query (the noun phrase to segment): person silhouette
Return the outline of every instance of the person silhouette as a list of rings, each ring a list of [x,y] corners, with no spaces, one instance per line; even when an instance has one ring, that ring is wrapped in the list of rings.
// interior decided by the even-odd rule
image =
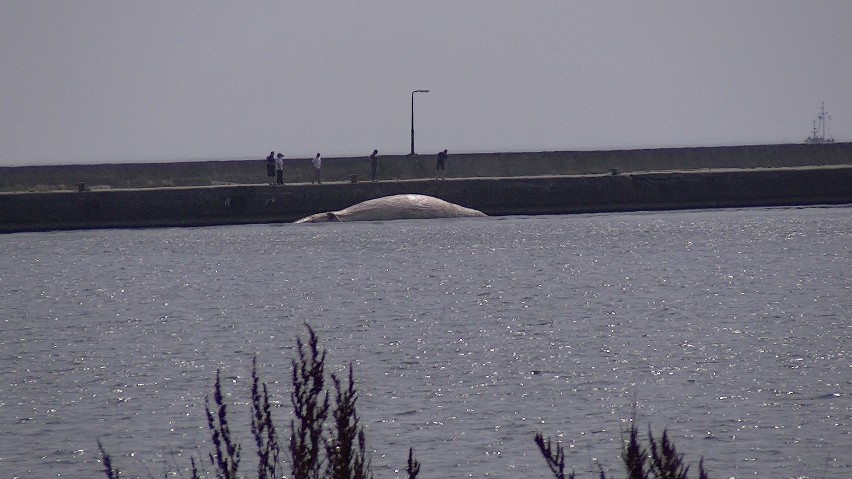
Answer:
[[[315,181],[319,184],[321,184],[321,179],[320,172],[321,174],[322,161],[320,153],[317,153],[315,157],[312,161],[315,173],[315,177],[312,183]]]
[[[283,185],[283,154],[278,153],[275,161],[276,183],[279,185]]]
[[[272,183],[272,179],[275,175],[275,152],[271,151],[269,155],[266,158],[266,163],[267,175],[269,178],[270,186]]]
[[[378,150],[374,149],[373,153],[370,155],[371,165],[371,182],[377,182],[377,177],[378,157],[377,159]]]
[[[445,173],[444,175],[445,168],[445,164],[447,157],[447,150],[445,149],[437,154],[436,171],[436,180],[440,177],[441,179],[445,179]]]

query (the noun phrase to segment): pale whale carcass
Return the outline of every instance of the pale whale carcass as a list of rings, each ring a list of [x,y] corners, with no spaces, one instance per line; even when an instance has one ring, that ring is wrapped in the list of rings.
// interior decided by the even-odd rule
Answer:
[[[296,221],[296,223],[342,222],[355,221],[375,221],[405,219],[418,219],[464,217],[481,217],[488,216],[480,211],[455,204],[430,196],[415,194],[401,194],[368,200],[338,211],[314,214]]]

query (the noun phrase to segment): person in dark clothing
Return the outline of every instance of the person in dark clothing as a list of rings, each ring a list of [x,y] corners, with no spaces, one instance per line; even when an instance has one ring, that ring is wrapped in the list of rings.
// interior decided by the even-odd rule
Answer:
[[[371,182],[377,182],[377,177],[378,157],[377,159],[378,150],[374,149],[373,153],[370,155],[371,165]]]
[[[270,184],[273,184],[271,178],[275,176],[275,152],[271,151],[269,155],[267,156],[266,161],[267,175],[270,179]]]
[[[440,178],[444,179],[445,164],[447,157],[447,150],[445,149],[437,154],[436,173],[436,179]]]

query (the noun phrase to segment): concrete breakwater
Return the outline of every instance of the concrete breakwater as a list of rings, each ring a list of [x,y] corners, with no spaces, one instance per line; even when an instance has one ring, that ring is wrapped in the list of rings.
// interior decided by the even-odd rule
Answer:
[[[841,165],[852,165],[852,142],[824,144],[795,144],[595,151],[578,151],[450,154],[446,172],[447,178],[507,177],[557,175],[590,175],[607,174],[614,170],[624,173],[681,170],[701,170],[725,168],[766,168]],[[242,185],[268,183],[264,159],[249,160],[108,164],[0,167],[0,192],[76,190],[79,182],[92,189],[148,188],[221,185],[225,184]],[[380,156],[378,174],[380,180],[403,180],[435,177],[435,155],[416,156]],[[323,181],[347,181],[352,174],[363,180],[370,178],[370,163],[366,152],[364,156],[343,158],[323,158]],[[296,159],[286,158],[285,163],[285,183],[311,182],[313,175],[310,158]]]
[[[497,178],[461,178],[438,181],[431,179],[349,183],[345,182],[275,186],[266,184],[71,191],[0,193],[0,232],[40,231],[62,229],[184,226],[288,222],[313,213],[338,210],[365,200],[393,194],[416,193],[434,196],[494,215],[529,214],[554,214],[697,208],[839,204],[852,203],[852,165],[813,167],[734,169],[551,176],[521,176]]]

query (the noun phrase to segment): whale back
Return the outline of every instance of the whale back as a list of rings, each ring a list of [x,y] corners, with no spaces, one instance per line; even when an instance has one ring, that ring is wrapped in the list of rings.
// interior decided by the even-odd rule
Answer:
[[[339,211],[312,215],[297,221],[297,223],[306,223],[340,221],[376,221],[402,219],[420,219],[458,217],[481,217],[488,216],[480,211],[468,208],[430,196],[415,194],[402,194],[373,199],[362,202]]]

